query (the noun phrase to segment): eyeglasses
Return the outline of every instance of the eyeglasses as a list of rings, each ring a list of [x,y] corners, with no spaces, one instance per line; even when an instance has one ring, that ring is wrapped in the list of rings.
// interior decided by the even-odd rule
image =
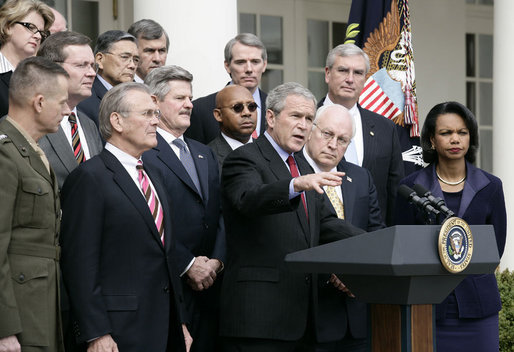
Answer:
[[[329,143],[336,137],[334,133],[330,131],[320,129],[320,127],[315,124],[313,126],[317,127],[320,132],[323,139],[328,143]],[[349,145],[351,141],[345,138],[339,137],[337,137],[337,144],[339,147],[343,147]]]
[[[258,105],[254,102],[250,102],[252,103],[245,103],[247,104],[241,103],[237,103],[232,106],[230,106],[218,107],[218,109],[228,108],[232,109],[235,113],[241,113],[244,109],[245,105],[247,107],[250,112],[255,112],[258,107]]]
[[[35,34],[39,33],[41,37],[41,42],[45,40],[50,34],[50,32],[48,31],[43,30],[39,30],[37,26],[35,24],[28,22],[24,22],[16,21],[13,23],[19,24],[23,26],[28,30],[34,34]]]
[[[132,112],[136,113],[141,116],[147,119],[151,119],[155,117],[156,118],[160,120],[162,115],[160,110],[156,110],[148,109],[150,110],[140,111],[123,111],[119,113],[125,112],[123,113],[132,113]]]
[[[105,54],[111,54],[109,55],[117,56],[124,64],[128,64],[131,59],[132,61],[136,66],[139,65],[140,59],[140,57],[127,54],[117,54],[109,52],[102,52]]]

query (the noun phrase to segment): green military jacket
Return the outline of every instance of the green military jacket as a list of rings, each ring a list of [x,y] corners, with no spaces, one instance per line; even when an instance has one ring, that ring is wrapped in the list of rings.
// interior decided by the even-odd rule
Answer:
[[[48,172],[40,157],[24,136],[8,121],[4,119],[0,121],[0,311],[0,338],[16,335],[22,347],[30,346],[29,350],[54,351],[63,351],[59,305],[59,278],[58,263],[60,251],[58,240],[61,214],[57,182],[52,171]]]

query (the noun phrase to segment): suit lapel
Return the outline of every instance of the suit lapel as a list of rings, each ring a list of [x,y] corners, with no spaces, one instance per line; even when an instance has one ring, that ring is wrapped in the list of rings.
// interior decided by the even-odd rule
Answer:
[[[189,187],[191,191],[196,193],[200,195],[189,175],[179,159],[171,147],[164,139],[159,133],[157,133],[158,145],[155,149],[158,151],[157,156],[184,184]]]
[[[364,152],[362,166],[368,168],[372,165],[374,152],[376,147],[374,134],[376,133],[375,128],[375,123],[372,117],[362,108],[359,105],[358,107],[361,118],[362,124],[363,142],[363,146]]]
[[[306,238],[307,242],[312,245],[313,238],[311,234],[315,233],[315,221],[308,221],[302,203],[300,203],[297,209],[297,216],[298,216]],[[306,202],[309,219],[315,219],[317,215],[316,214],[316,197],[315,192],[304,192]],[[312,173],[312,169],[305,159],[302,157],[295,157],[296,162],[300,173],[300,175],[306,175]],[[300,152],[296,154],[300,154]]]
[[[89,151],[90,157],[91,158],[96,155],[101,151],[98,147],[93,136],[94,133],[92,129],[96,129],[98,134],[98,128],[90,118],[86,114],[82,112],[78,112],[78,116],[77,117],[80,121],[81,126],[84,134]]]
[[[61,126],[59,126],[58,132],[46,135],[46,137],[64,166],[69,173],[78,166],[77,161],[74,156],[73,152],[64,132]]]
[[[478,192],[489,184],[490,180],[483,174],[481,170],[466,162],[466,173],[467,173],[458,214],[458,216],[462,218],[466,212],[471,202],[475,196]]]
[[[188,146],[196,168],[203,195],[204,203],[207,203],[209,191],[208,186],[208,180],[209,176],[208,169],[208,163],[207,156],[199,151],[193,143],[190,143],[190,141],[187,137],[185,140]]]
[[[113,174],[113,180],[127,197],[141,215],[151,232],[153,237],[157,240],[162,248],[162,243],[149,208],[142,193],[132,179],[120,162],[109,151],[104,149],[100,154],[101,157],[107,169],[109,169]]]
[[[266,130],[266,99],[267,95],[258,88],[261,100],[261,120],[260,131],[259,135],[263,134]]]

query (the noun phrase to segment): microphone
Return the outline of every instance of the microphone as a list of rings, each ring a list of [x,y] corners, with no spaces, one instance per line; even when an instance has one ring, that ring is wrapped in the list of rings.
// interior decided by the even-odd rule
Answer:
[[[430,191],[425,188],[422,185],[416,184],[413,187],[414,191],[416,192],[419,197],[426,197],[435,208],[439,210],[448,218],[455,216],[454,212],[447,207],[444,200],[443,199],[438,197],[434,197]]]
[[[415,191],[406,185],[404,184],[398,188],[398,192],[402,197],[406,199],[411,203],[415,205],[429,215],[431,213],[437,216],[441,212],[432,206],[430,201],[425,197],[419,197]]]

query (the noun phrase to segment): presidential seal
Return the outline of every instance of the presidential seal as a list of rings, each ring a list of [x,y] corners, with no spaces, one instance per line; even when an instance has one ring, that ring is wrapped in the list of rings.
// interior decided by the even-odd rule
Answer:
[[[451,273],[458,273],[464,270],[470,262],[473,251],[473,239],[471,231],[467,222],[457,217],[453,217],[446,220],[441,227],[438,240],[438,247],[440,259],[444,267]]]

